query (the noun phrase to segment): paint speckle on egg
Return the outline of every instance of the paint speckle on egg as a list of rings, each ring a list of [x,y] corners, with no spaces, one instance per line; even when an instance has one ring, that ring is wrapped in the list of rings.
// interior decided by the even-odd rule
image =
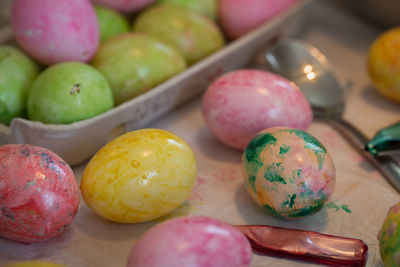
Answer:
[[[380,252],[382,260],[385,266],[400,266],[400,203],[397,203],[390,208],[381,228],[379,235],[378,233],[378,237],[380,244]]]
[[[231,72],[223,75],[215,80],[207,89],[202,100],[202,111],[205,122],[210,131],[223,143],[227,145],[240,150],[244,149],[250,140],[260,131],[269,127],[282,126],[305,130],[309,127],[312,119],[312,114],[310,106],[306,98],[296,85],[284,78],[273,73],[257,70],[245,69]]]
[[[274,215],[282,218],[291,219],[311,215],[322,209],[323,205],[330,199],[335,187],[335,168],[331,157],[324,147],[315,137],[301,130],[283,127],[273,127],[262,131],[253,138],[245,149],[242,160],[242,172],[246,188],[257,204]]]

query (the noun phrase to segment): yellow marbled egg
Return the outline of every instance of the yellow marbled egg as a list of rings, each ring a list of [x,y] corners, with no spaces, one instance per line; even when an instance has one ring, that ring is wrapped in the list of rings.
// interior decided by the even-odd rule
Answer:
[[[81,183],[82,194],[89,207],[96,213],[105,218],[116,222],[131,223],[137,223],[151,220],[163,216],[176,208],[184,202],[190,194],[195,182],[197,170],[195,157],[189,145],[179,137],[167,131],[156,129],[144,129],[130,132],[115,139],[106,145],[95,154],[88,164],[84,172]]]
[[[51,262],[43,261],[32,260],[28,261],[22,261],[13,263],[3,266],[4,267],[63,267],[63,265],[56,264]]]
[[[375,40],[370,49],[368,55],[368,68],[369,74],[378,91],[384,96],[395,101],[400,102],[400,27],[396,27],[383,33]]]

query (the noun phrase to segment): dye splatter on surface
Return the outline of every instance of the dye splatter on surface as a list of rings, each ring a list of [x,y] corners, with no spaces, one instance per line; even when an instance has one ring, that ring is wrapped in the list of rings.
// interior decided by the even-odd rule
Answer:
[[[324,206],[329,209],[333,209],[337,212],[341,210],[347,213],[352,213],[352,212],[348,205],[346,204],[340,204],[333,201],[332,201],[328,203]]]
[[[257,204],[276,216],[286,218],[297,218],[313,214],[322,209],[323,205],[328,201],[335,188],[335,170],[332,159],[322,144],[311,135],[303,131],[284,127],[274,127],[263,131],[253,138],[244,151],[242,162],[242,172],[246,188]]]
[[[62,233],[66,226],[70,225],[78,211],[80,194],[73,172],[69,166],[62,159],[52,152],[44,148],[28,145],[5,145],[0,148],[0,236],[13,240],[28,243],[42,241],[52,238]]]
[[[378,237],[380,244],[380,252],[382,260],[386,266],[400,266],[400,203],[394,205],[390,208],[382,226],[380,233],[379,232]]]

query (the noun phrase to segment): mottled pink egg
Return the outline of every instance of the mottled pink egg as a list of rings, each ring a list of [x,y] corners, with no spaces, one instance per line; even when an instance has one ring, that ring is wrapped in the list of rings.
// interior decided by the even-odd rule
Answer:
[[[99,28],[96,15],[93,8],[89,0],[67,0],[69,1],[39,0],[30,1],[24,0],[14,0],[12,8],[12,23],[14,34],[19,45],[36,60],[46,65],[67,61],[71,61],[88,62],[96,52],[99,42]]]
[[[101,5],[106,6],[117,11],[124,13],[128,13],[137,11],[155,2],[155,0],[91,0],[95,3]]]
[[[145,233],[137,242],[130,253],[126,267],[179,267],[183,266],[202,267],[243,267],[250,266],[252,254],[252,250],[248,240],[239,230],[228,224],[212,218],[203,216],[193,216],[174,219],[164,222],[154,227]]]
[[[310,105],[305,97],[295,84],[282,77],[272,73],[264,71],[247,69],[235,71],[226,74],[216,79],[207,89],[202,100],[202,106],[203,116],[208,127],[219,140],[225,144],[238,149],[244,149],[248,142],[260,131],[266,128],[277,126],[284,126],[304,130],[308,128],[312,119],[312,114]]]
[[[225,33],[232,38],[237,38],[266,22],[296,2],[298,0],[219,0],[219,18],[221,26]]]
[[[73,172],[64,160],[49,150],[31,145],[13,144],[9,145],[0,146],[0,236],[16,241],[28,243],[42,241],[52,238],[62,233],[66,226],[70,225],[78,211],[80,194],[79,189],[76,183]]]

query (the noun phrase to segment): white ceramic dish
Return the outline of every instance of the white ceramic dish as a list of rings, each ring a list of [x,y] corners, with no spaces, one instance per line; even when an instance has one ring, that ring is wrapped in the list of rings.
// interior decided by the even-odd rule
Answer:
[[[0,124],[0,144],[15,143],[27,143],[48,148],[59,155],[71,165],[79,164],[90,157],[110,139],[111,134],[115,128],[120,127],[127,131],[143,127],[153,120],[158,118],[191,98],[200,94],[212,80],[225,72],[243,67],[250,63],[260,51],[265,50],[271,42],[291,34],[299,24],[303,9],[313,0],[303,0],[278,15],[267,23],[242,37],[228,44],[222,49],[187,69],[187,70],[163,83],[149,91],[106,112],[93,118],[66,125],[51,125],[20,118],[13,119],[9,127]]]

